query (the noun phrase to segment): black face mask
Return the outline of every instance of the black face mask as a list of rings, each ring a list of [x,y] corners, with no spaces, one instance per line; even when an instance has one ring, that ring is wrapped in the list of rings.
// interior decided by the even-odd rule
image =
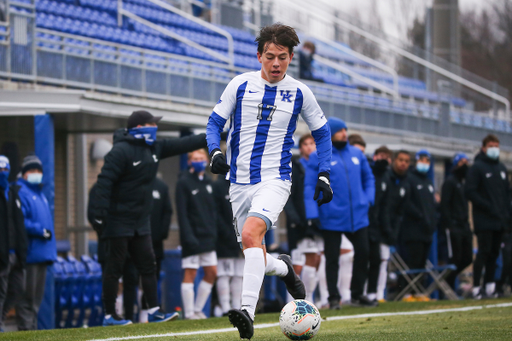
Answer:
[[[382,159],[374,162],[374,169],[379,172],[384,172],[387,168],[389,164],[387,160],[386,159]]]
[[[344,148],[345,148],[346,144],[347,146],[347,141],[333,141],[332,143],[335,148],[340,150]]]
[[[469,165],[465,164],[461,166],[455,169],[454,169],[453,173],[458,177],[461,178],[465,178],[469,167],[467,166]]]

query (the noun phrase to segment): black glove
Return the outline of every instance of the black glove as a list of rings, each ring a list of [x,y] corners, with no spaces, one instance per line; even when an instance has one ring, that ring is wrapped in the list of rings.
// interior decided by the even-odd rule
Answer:
[[[105,217],[103,216],[98,216],[93,219],[92,225],[93,229],[97,232],[99,238],[100,237],[101,237],[105,224]]]
[[[52,236],[52,232],[50,230],[44,229],[43,230],[43,238],[47,240],[51,240]]]
[[[211,172],[215,174],[225,174],[230,170],[230,166],[226,163],[226,161],[225,157],[220,150],[220,149],[217,148],[212,151],[210,155],[211,161],[210,166],[211,168]]]
[[[333,192],[330,186],[330,178],[329,174],[325,172],[322,172],[318,174],[318,180],[315,189],[314,200],[316,200],[318,204],[318,206],[320,206],[331,201],[333,197]],[[319,196],[321,192],[323,197],[319,199]]]

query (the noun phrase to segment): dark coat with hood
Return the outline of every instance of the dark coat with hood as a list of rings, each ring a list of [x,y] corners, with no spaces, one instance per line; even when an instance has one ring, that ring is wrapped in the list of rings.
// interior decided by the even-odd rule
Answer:
[[[11,185],[8,194],[8,201],[4,194],[4,189],[0,187],[0,271],[4,270],[9,265],[9,251],[13,246],[20,265],[24,267],[27,255],[27,236],[24,223],[24,216],[22,211],[21,202],[18,193],[19,189],[19,185]],[[14,238],[8,234],[13,231],[15,234]],[[8,245],[12,243],[15,245]]]
[[[382,167],[375,163],[372,167],[372,172],[375,178],[375,200],[373,205],[369,209],[369,225],[368,234],[371,241],[378,243],[380,243],[382,239],[382,235],[381,231],[385,228],[386,221],[390,219],[386,216],[390,213],[384,207],[389,188],[389,179],[388,168]]]
[[[151,214],[151,233],[154,251],[156,259],[164,259],[164,248],[163,243],[168,237],[172,214],[173,213],[169,191],[169,189],[166,183],[158,178],[156,178],[154,182],[152,195],[153,197],[153,206]]]
[[[484,153],[480,152],[477,156],[473,165],[469,170],[467,175],[465,192],[467,197],[472,203],[474,227],[475,232],[486,231],[502,231],[509,223],[510,200],[509,195],[509,184],[506,167],[498,159],[494,160],[490,158]]]
[[[182,154],[206,147],[206,140],[204,134],[189,136],[177,139],[157,139],[151,147],[142,139],[136,139],[125,129],[118,129],[114,134],[114,145],[112,149],[105,157],[105,162],[97,181],[96,196],[93,206],[93,213],[94,219],[105,220],[102,236],[104,238],[119,237],[126,237],[151,234],[150,221],[153,199],[153,186],[160,160],[166,158]]]
[[[440,208],[441,216],[441,226],[453,233],[463,233],[472,234],[469,225],[469,217],[468,202],[465,190],[465,174],[460,171],[453,171],[446,179],[442,187]]]
[[[410,196],[405,208],[405,213],[403,222],[400,233],[401,240],[405,242],[412,241],[431,242],[433,234],[435,230],[437,222],[437,217],[433,183],[426,174],[413,169],[409,171],[407,178],[410,188]]]
[[[234,231],[232,208],[230,200],[229,191],[230,181],[219,175],[218,180],[213,183],[213,194],[216,206],[217,218],[217,245],[216,249],[218,258],[238,258],[241,254],[241,250]]]
[[[402,176],[390,169],[385,178],[387,182],[387,187],[386,192],[382,200],[383,206],[381,210],[380,220],[381,222],[381,242],[387,245],[397,245],[399,232],[404,218],[405,209],[410,197],[410,185],[407,179],[407,173]]]

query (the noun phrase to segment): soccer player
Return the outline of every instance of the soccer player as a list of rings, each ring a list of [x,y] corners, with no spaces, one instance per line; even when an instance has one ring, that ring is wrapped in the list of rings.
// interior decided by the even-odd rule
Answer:
[[[234,78],[226,88],[209,119],[207,127],[207,137],[212,173],[226,173],[231,183],[230,192],[237,240],[241,242],[245,258],[241,310],[232,309],[229,313],[230,322],[238,329],[241,338],[250,339],[254,333],[253,324],[255,311],[264,275],[276,275],[282,278],[290,294],[296,299],[303,299],[305,295],[304,285],[293,269],[289,255],[281,255],[276,259],[267,253],[263,242],[266,231],[275,223],[289,197],[291,184],[291,148],[294,144],[292,138],[300,113],[308,125],[317,144],[319,170],[314,199],[321,205],[332,200],[329,176],[331,153],[330,130],[324,115],[313,94],[305,85],[285,74],[293,56],[293,48],[299,44],[299,40],[293,28],[278,23],[262,28],[256,41],[258,45],[257,56],[262,66],[260,71],[245,73]],[[227,162],[219,147],[220,134],[227,120],[231,119],[227,143]]]

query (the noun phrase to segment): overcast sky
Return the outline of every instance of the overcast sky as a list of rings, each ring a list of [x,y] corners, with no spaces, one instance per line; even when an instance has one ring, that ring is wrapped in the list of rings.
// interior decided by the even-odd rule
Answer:
[[[378,7],[377,11],[380,15],[384,29],[390,36],[403,39],[403,33],[405,30],[404,21],[408,21],[412,22],[412,18],[404,19],[407,17],[423,16],[425,7],[432,4],[435,0],[359,0],[355,1],[335,0],[319,0],[329,5],[333,6],[349,14],[357,10],[360,14],[362,20],[367,22],[372,20],[364,16],[371,12],[371,8],[376,5]],[[479,11],[485,8],[489,8],[492,3],[497,0],[459,0],[459,6],[462,12],[473,8]],[[410,7],[404,11],[402,4],[405,4]]]

